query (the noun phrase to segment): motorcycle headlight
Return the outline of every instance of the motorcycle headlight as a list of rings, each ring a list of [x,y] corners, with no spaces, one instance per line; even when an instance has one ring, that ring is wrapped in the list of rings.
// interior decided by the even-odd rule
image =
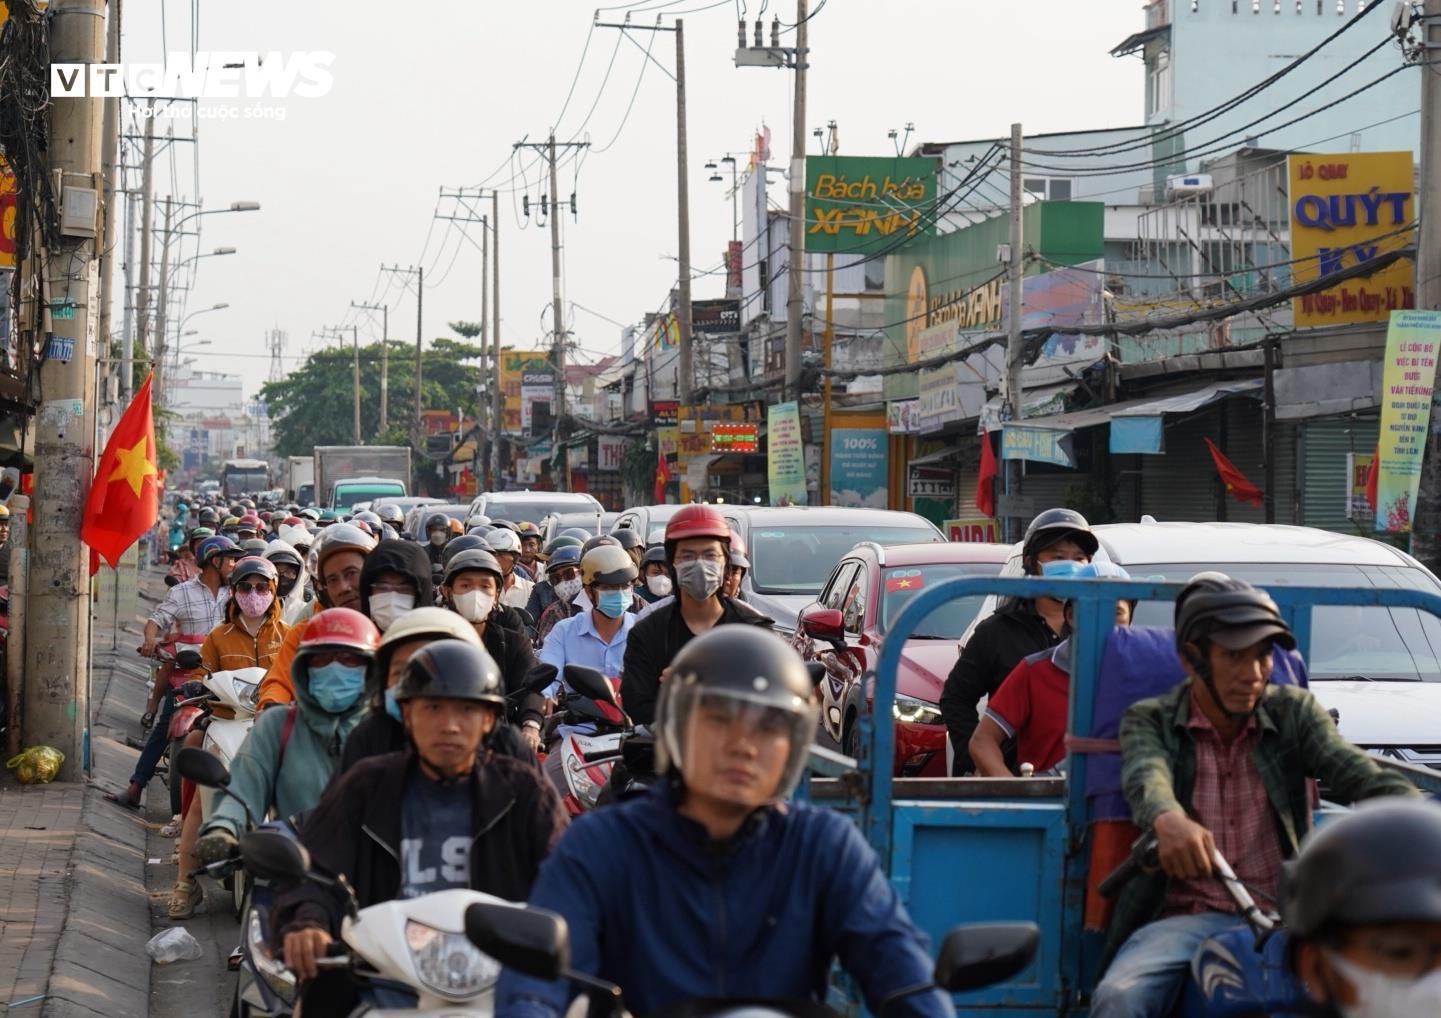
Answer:
[[[594,808],[603,786],[593,780],[588,768],[578,750],[574,748],[573,743],[567,742],[567,751],[564,755],[564,762],[571,786],[579,800],[588,808]]]
[[[498,979],[500,964],[474,947],[463,933],[442,931],[410,919],[405,926],[405,938],[420,982],[429,990],[445,998],[460,1001],[475,996]]]
[[[259,684],[246,682],[239,680],[233,680],[238,700],[244,705],[254,710],[258,698]]]
[[[893,719],[900,722],[927,724],[940,724],[943,718],[937,704],[904,695],[897,695],[892,710]]]
[[[287,1004],[294,1004],[296,989],[296,980],[293,972],[285,966],[283,962],[273,956],[265,939],[262,921],[258,910],[250,909],[246,926],[248,950],[257,972],[269,988]]]

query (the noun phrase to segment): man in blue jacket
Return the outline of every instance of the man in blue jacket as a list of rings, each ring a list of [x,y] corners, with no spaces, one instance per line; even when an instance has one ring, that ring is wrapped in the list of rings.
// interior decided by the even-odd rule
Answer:
[[[582,816],[567,830],[543,865],[528,903],[563,915],[570,930],[571,968],[620,985],[629,1011],[642,1015],[698,997],[824,1000],[828,968],[836,958],[858,984],[872,1013],[894,994],[887,1018],[947,1018],[954,1013],[949,998],[935,989],[906,992],[930,984],[932,967],[925,936],[916,929],[856,827],[836,813],[784,800],[801,774],[816,725],[812,685],[802,660],[780,637],[755,626],[721,626],[692,639],[676,657],[662,689],[657,720],[657,760],[666,781],[634,799]],[[573,992],[565,982],[546,982],[505,970],[497,989],[497,1018],[560,1018]]]

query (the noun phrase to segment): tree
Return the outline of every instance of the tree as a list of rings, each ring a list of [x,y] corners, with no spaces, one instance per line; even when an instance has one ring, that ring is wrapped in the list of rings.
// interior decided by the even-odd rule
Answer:
[[[275,453],[280,456],[309,454],[315,445],[352,444],[353,352],[349,346],[333,346],[317,351],[282,381],[267,383],[260,391],[272,417]],[[388,360],[388,408],[391,425],[384,434],[378,433],[381,345],[373,342],[360,348],[362,434],[367,444],[410,445],[410,423],[414,418],[414,349],[400,342],[390,342]],[[480,369],[468,363],[482,356],[480,348],[448,338],[437,338],[423,353],[422,409],[471,410],[481,381]]]

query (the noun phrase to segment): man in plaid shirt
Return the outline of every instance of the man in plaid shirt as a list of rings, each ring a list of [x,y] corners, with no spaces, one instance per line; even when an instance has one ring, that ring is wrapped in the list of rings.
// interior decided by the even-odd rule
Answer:
[[[1220,573],[1203,573],[1192,579],[1176,601],[1177,645],[1189,678],[1169,693],[1133,704],[1121,721],[1122,785],[1136,825],[1157,837],[1160,871],[1135,878],[1120,892],[1104,955],[1110,964],[1091,999],[1092,1018],[1165,1015],[1171,1010],[1196,951],[1207,938],[1239,924],[1235,906],[1212,875],[1216,852],[1230,863],[1242,881],[1274,901],[1281,862],[1295,855],[1312,817],[1307,778],[1324,781],[1331,798],[1344,803],[1376,796],[1415,793],[1403,775],[1387,770],[1341,737],[1334,722],[1307,690],[1269,683],[1273,644],[1293,650],[1296,642],[1269,595]]]

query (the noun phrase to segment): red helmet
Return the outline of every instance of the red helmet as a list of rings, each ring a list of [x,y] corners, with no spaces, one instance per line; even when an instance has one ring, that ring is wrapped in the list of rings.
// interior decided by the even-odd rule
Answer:
[[[667,523],[664,537],[667,559],[672,558],[675,544],[682,540],[693,538],[716,538],[729,548],[732,534],[727,522],[718,510],[707,504],[689,504],[676,511]]]
[[[253,513],[247,512],[240,520],[241,527],[253,527],[258,529],[261,524],[261,520],[259,516]]]
[[[346,650],[373,657],[379,647],[380,633],[374,623],[360,612],[347,608],[335,607],[318,612],[307,622],[296,652],[296,661],[310,653],[321,650]]]

